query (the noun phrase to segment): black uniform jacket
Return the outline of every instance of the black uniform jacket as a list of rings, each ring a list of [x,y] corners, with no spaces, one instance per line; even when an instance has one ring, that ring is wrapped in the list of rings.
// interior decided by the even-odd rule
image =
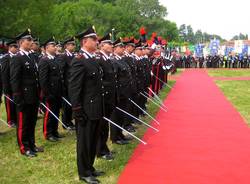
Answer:
[[[103,114],[102,88],[102,81],[103,71],[98,63],[95,58],[82,51],[72,60],[72,64],[70,69],[69,90],[69,95],[72,105],[72,111],[83,111],[89,120],[97,120],[101,118]]]
[[[61,101],[61,97],[63,94],[63,87],[62,89],[63,83],[63,74],[59,64],[56,61],[56,59],[51,57],[47,55],[44,55],[40,60],[38,65],[39,71],[39,81],[40,83],[42,96],[50,100],[56,100],[60,99]]]
[[[12,57],[10,63],[10,82],[13,94],[13,96],[15,103],[20,104],[31,104],[38,103],[39,101],[39,90],[38,71],[38,67],[36,63],[37,61],[31,56],[33,55],[26,55],[23,51],[19,51],[16,56]]]

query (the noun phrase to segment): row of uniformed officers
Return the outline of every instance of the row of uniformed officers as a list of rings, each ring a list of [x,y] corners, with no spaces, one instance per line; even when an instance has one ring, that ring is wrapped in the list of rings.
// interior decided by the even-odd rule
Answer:
[[[75,36],[80,42],[81,49],[77,54],[73,54],[76,46],[74,37],[67,39],[62,43],[65,51],[64,53],[58,54],[54,38],[47,40],[43,45],[43,52],[41,55],[33,49],[35,42],[32,37],[30,30],[27,30],[16,37],[14,41],[8,43],[9,48],[8,52],[1,60],[1,80],[7,115],[7,121],[10,126],[17,127],[17,139],[21,154],[31,157],[36,156],[38,152],[44,152],[43,147],[38,147],[35,143],[35,129],[38,111],[44,112],[43,132],[46,139],[55,142],[62,138],[58,131],[58,119],[61,107],[62,109],[62,119],[63,127],[68,130],[76,130],[77,140],[77,163],[80,180],[83,180],[88,183],[98,183],[100,181],[95,178],[105,173],[96,170],[93,166],[96,155],[97,156],[107,160],[112,160],[114,157],[107,145],[110,127],[110,137],[113,143],[121,145],[129,143],[130,138],[124,135],[121,129],[115,126],[111,126],[102,117],[106,117],[125,129],[130,132],[135,132],[134,120],[116,108],[118,107],[137,117],[144,115],[143,111],[132,104],[130,100],[139,105],[145,111],[147,99],[139,93],[151,95],[148,89],[149,87],[157,94],[167,80],[167,74],[170,67],[166,67],[170,62],[165,59],[161,54],[162,50],[156,52],[140,41],[135,42],[133,38],[123,40],[118,39],[114,42],[111,41],[111,35],[109,34],[98,40],[94,27],[91,27],[85,31]]]
[[[250,66],[250,56],[246,55],[239,55],[238,54],[234,55],[223,56],[217,55],[208,55],[205,57],[198,57],[196,58],[191,55],[189,56],[185,56],[175,57],[174,59],[178,68],[249,68]]]

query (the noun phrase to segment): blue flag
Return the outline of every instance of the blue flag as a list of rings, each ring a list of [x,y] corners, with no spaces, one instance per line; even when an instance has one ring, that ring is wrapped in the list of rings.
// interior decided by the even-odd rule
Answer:
[[[204,45],[200,44],[197,44],[195,47],[195,53],[197,57],[202,57],[203,55],[203,51]]]
[[[209,45],[210,50],[210,54],[213,55],[217,55],[218,53],[219,48],[220,44],[220,41],[216,39],[214,39],[210,41],[210,47]]]
[[[248,45],[245,44],[242,49],[242,53],[243,55],[248,54]]]

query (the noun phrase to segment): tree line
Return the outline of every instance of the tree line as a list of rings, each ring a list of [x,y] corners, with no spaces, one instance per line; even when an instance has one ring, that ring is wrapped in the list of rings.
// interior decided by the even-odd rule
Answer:
[[[178,29],[176,23],[166,19],[168,9],[160,4],[158,0],[94,0],[23,0],[1,0],[0,3],[1,10],[0,17],[0,31],[1,35],[7,36],[11,37],[24,30],[29,27],[35,36],[39,36],[40,40],[44,40],[53,35],[60,40],[66,37],[74,35],[77,33],[82,31],[91,25],[95,25],[98,34],[102,35],[108,32],[113,28],[115,28],[116,36],[139,36],[139,30],[141,26],[147,27],[149,36],[152,32],[156,32],[169,41],[178,39]]]
[[[95,25],[98,34],[102,35],[110,31],[115,27],[115,33],[117,37],[132,36],[139,38],[139,30],[141,26],[146,27],[149,39],[153,31],[170,42],[187,43],[196,44],[194,43],[209,42],[211,38],[216,38],[222,41],[226,41],[218,35],[209,34],[200,30],[194,32],[192,26],[183,24],[178,28],[175,22],[173,22],[167,19],[167,8],[161,5],[158,0],[73,0],[1,0],[0,3],[1,10],[0,15],[0,37],[3,36],[12,37],[23,31],[27,28],[31,29],[34,36],[39,37],[40,41],[43,41],[52,36],[56,36],[56,39],[61,40],[82,31],[91,25]],[[239,36],[236,36],[232,39],[248,38],[247,35],[240,34]]]

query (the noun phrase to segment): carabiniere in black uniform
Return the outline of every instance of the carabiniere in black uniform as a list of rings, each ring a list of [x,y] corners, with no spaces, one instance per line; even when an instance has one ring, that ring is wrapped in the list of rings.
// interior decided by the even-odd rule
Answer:
[[[58,121],[55,117],[55,116],[59,117],[60,107],[61,107],[62,95],[63,90],[62,89],[63,79],[63,75],[59,65],[56,61],[55,55],[52,55],[47,52],[46,55],[41,58],[38,65],[39,71],[39,80],[41,88],[41,95],[44,100],[45,100],[45,104],[47,108],[45,113],[44,120],[43,130],[44,136],[47,140],[55,142],[56,141],[61,137],[58,132]],[[52,38],[45,42],[45,47],[49,45],[50,44],[56,44],[55,40]],[[53,112],[53,114],[49,111],[49,110]]]
[[[110,59],[110,53],[105,53],[105,50],[102,50],[102,46],[101,49],[99,53],[98,52],[98,57],[97,61],[102,68],[103,70],[103,81],[102,94],[103,100],[104,116],[110,119],[112,112],[114,111],[116,99],[115,92],[116,73],[112,63]],[[109,134],[109,124],[104,120],[102,120],[101,123],[100,130],[100,134],[97,146],[97,156],[103,158],[107,160],[111,160],[114,158],[113,157],[107,145],[107,142]],[[109,45],[112,49],[111,33],[107,34],[102,38],[99,41],[101,45],[106,44],[111,44]]]
[[[76,125],[77,143],[77,162],[79,178],[90,183],[100,183],[94,176],[99,175],[93,166],[96,154],[96,148],[99,132],[100,121],[103,115],[103,107],[101,91],[102,91],[102,79],[103,73],[102,69],[97,62],[95,56],[82,49],[85,47],[82,47],[77,56],[72,60],[72,64],[70,69],[69,90],[69,96],[72,104],[73,116],[75,120]],[[93,39],[97,40],[96,34],[93,28],[89,28],[88,30],[76,36],[78,38],[83,42],[88,39]]]
[[[72,107],[66,102],[69,101],[70,101],[68,94],[68,88],[69,84],[68,83],[69,75],[69,71],[72,60],[74,57],[74,53],[71,52],[66,49],[65,48],[65,52],[62,54],[58,55],[56,59],[60,66],[62,70],[63,74],[64,81],[63,86],[63,97],[65,100],[62,100],[62,122],[67,126],[66,128],[70,130],[74,130],[75,128],[74,124],[72,122]],[[75,40],[74,37],[66,39],[66,40],[62,43],[64,47],[67,44],[75,44]],[[65,101],[66,99],[68,101]]]
[[[11,59],[10,66],[10,81],[13,94],[14,101],[16,104],[18,116],[17,131],[17,135],[18,143],[20,148],[20,152],[25,155],[31,157],[36,155],[33,153],[38,151],[35,143],[35,127],[37,119],[37,115],[39,98],[39,93],[38,70],[35,59],[29,55],[28,51],[23,50],[20,46],[20,52],[15,56]],[[26,39],[30,41],[32,38],[29,30],[28,30],[21,34],[16,37],[17,40]]]
[[[15,104],[10,100],[13,99],[13,96],[11,88],[10,79],[10,62],[11,58],[15,56],[16,53],[12,53],[10,50],[10,47],[16,47],[16,51],[18,46],[17,45],[16,40],[13,40],[7,43],[7,44],[9,48],[9,52],[1,59],[1,74],[2,82],[3,92],[6,97],[4,97],[5,101],[6,112],[7,118],[7,122],[10,127],[15,127],[17,122],[17,117],[16,108]]]
[[[126,50],[124,53],[124,60],[129,66],[131,70],[132,79],[131,90],[131,99],[136,102],[137,99],[139,94],[137,92],[137,77],[138,75],[137,70],[137,66],[136,61],[132,53],[128,53]],[[134,104],[128,103],[128,109],[130,113],[136,117],[139,117],[138,110],[138,108],[133,105]],[[135,128],[132,126],[131,122],[136,120],[131,119],[130,123],[129,121],[126,128],[126,129],[131,132],[135,132]],[[124,42],[122,42],[126,45],[130,45],[134,47],[135,49],[134,38],[127,40]]]
[[[114,58],[112,58],[112,62],[117,71],[117,85],[116,89],[117,97],[117,106],[122,109],[128,112],[129,112],[129,103],[130,103],[128,99],[131,98],[131,93],[132,77],[131,70],[129,66],[124,60],[125,59],[115,53],[114,54]],[[127,144],[128,142],[127,138],[122,134],[122,131],[114,126],[111,126],[111,139],[113,143],[119,144],[124,145],[122,144]],[[115,109],[112,114],[111,116],[111,120],[121,126],[125,126],[127,124],[128,120],[128,116],[121,112],[116,109]],[[119,38],[118,40],[117,40],[113,43],[114,47],[118,47],[123,46],[123,44]]]

